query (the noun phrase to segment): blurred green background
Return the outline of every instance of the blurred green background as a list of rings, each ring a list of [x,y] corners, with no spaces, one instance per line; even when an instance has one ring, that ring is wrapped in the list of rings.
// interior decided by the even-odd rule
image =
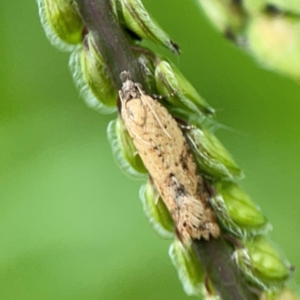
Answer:
[[[37,6],[34,1],[19,1],[1,0],[0,5],[0,130],[1,144],[0,167],[0,300],[101,299],[177,300],[186,298],[167,253],[170,242],[160,239],[152,230],[143,214],[137,191],[143,182],[130,180],[120,172],[114,161],[106,136],[106,125],[115,115],[103,116],[87,108],[75,89],[67,66],[69,54],[61,53],[50,45],[39,22]],[[182,48],[182,56],[173,59],[207,101],[216,108],[218,121],[232,129],[220,130],[216,133],[236,159],[247,175],[242,185],[263,210],[274,227],[271,238],[278,243],[296,269],[300,267],[299,219],[300,207],[300,141],[299,137],[300,119],[300,88],[298,84],[288,79],[262,69],[247,55],[234,47],[217,33],[192,1],[172,0],[158,1],[144,0],[145,5],[156,19]],[[300,283],[300,273],[296,271],[295,278]]]

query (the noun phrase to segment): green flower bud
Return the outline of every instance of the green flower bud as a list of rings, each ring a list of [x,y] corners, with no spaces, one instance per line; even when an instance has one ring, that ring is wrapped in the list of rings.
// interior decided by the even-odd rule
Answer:
[[[166,238],[174,238],[174,223],[172,218],[165,204],[159,195],[157,191],[149,181],[147,184],[141,187],[140,192],[140,198],[143,204],[144,211],[150,222],[153,228],[161,237]]]
[[[235,256],[237,260],[238,264],[250,281],[254,282],[265,289],[266,289],[277,284],[280,285],[289,277],[291,268],[289,264],[285,258],[275,250],[274,246],[269,242],[262,236],[258,236],[253,239],[245,241],[245,249],[240,249],[236,251]]]
[[[117,91],[114,87],[112,81],[108,75],[106,66],[102,57],[95,46],[91,34],[86,37],[84,48],[72,53],[69,64],[75,83],[88,106],[103,114],[107,114],[115,112],[117,110],[116,106],[117,102]]]
[[[187,249],[183,246],[181,242],[176,239],[170,247],[169,252],[170,257],[173,264],[177,270],[179,278],[187,295],[191,295],[200,296],[203,300],[205,296],[205,288],[203,283],[204,281],[204,272],[200,265],[191,246]]]
[[[140,157],[137,153],[136,149],[132,142],[132,140],[129,135],[121,118],[116,119],[118,120],[114,120],[109,123],[107,130],[108,139],[112,148],[113,153],[116,161],[122,171],[126,174],[133,177],[138,178],[145,177],[145,174],[147,174],[147,171]]]
[[[192,128],[186,132],[186,136],[192,151],[194,154],[195,160],[199,168],[200,172],[202,172],[211,180],[220,180],[233,181],[243,176],[242,172],[227,151],[215,136],[210,132],[204,129]]]
[[[295,79],[299,80],[300,76],[300,18],[286,15],[264,15],[260,15],[252,18],[247,31],[249,47],[249,49],[263,65],[271,69],[278,71]]]
[[[155,73],[155,77],[158,91],[162,95],[166,95],[168,102],[176,107],[187,110],[192,113],[196,113],[198,118],[202,119],[205,117],[202,115],[210,115],[214,114],[214,110],[201,97],[193,87],[174,65],[172,68],[169,63],[163,60],[156,66]]]
[[[179,53],[179,49],[177,45],[173,42],[172,42],[168,36],[150,17],[148,13],[140,0],[121,0],[122,11],[124,19],[126,26],[141,38],[145,39],[166,47],[175,53]]]
[[[229,183],[219,183],[216,187],[217,192],[216,196],[212,198],[212,204],[215,211],[220,221],[227,230],[233,233],[238,236],[247,236],[260,233],[266,233],[270,226],[266,219],[262,214],[259,208],[251,201],[250,197],[243,192],[237,185]]]
[[[210,20],[217,29],[223,33],[228,34],[231,38],[231,35],[235,36],[241,34],[243,29],[246,22],[246,16],[243,11],[242,7],[238,3],[234,3],[234,1],[230,0],[198,0],[198,2]]]
[[[48,38],[52,44],[61,50],[70,51],[74,49],[74,45],[80,44],[82,41],[82,34],[83,24],[75,6],[75,0],[37,0],[39,8],[39,12],[42,25]]]

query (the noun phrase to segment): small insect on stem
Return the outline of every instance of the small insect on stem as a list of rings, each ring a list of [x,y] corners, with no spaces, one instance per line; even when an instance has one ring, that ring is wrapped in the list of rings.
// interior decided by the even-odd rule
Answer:
[[[165,203],[173,218],[178,232],[182,241],[187,244],[193,239],[199,239],[203,238],[208,240],[210,236],[215,237],[219,236],[220,230],[214,213],[210,205],[209,200],[210,196],[205,187],[202,179],[197,173],[196,165],[187,143],[176,121],[160,103],[144,93],[140,85],[130,80],[130,74],[122,71],[121,78],[123,82],[123,88],[119,91],[119,95],[121,102],[121,116],[137,150],[153,181],[161,197]]]

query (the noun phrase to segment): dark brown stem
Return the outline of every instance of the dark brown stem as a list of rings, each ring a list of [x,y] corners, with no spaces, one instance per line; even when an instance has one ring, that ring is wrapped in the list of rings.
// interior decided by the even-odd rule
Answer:
[[[96,46],[103,57],[106,63],[109,75],[110,75],[117,90],[120,90],[122,83],[120,77],[121,72],[125,70],[131,73],[132,80],[138,82],[144,86],[143,78],[137,61],[133,53],[130,45],[121,27],[117,22],[113,13],[110,0],[75,0],[84,23],[88,30],[92,35]],[[259,299],[253,295],[236,265],[232,259],[232,251],[229,245],[221,238],[216,239],[210,239],[209,241],[199,240],[193,242],[193,246],[198,257],[207,275],[217,292],[223,300],[255,300]]]
[[[90,33],[92,34],[95,44],[105,61],[107,66],[109,75],[110,75],[117,90],[121,89],[122,83],[120,77],[121,71],[129,71],[133,81],[139,82],[143,85],[141,72],[137,61],[133,54],[128,41],[124,34],[124,33],[120,26],[117,22],[113,13],[110,0],[76,0],[80,15],[81,15],[85,25]]]
[[[231,247],[226,243],[222,237],[215,239],[213,238],[208,241],[204,240],[193,240],[193,247],[200,262],[217,292],[221,296],[223,300],[257,300],[258,298],[256,295],[252,293],[250,288],[241,273],[232,257],[233,252]]]

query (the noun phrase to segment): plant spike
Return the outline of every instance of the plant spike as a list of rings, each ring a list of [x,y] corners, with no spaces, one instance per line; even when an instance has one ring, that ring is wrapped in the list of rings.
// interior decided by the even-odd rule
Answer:
[[[242,175],[241,170],[211,131],[207,120],[212,120],[214,110],[207,104],[177,68],[157,54],[137,43],[136,36],[165,46],[174,52],[178,53],[178,47],[152,20],[140,0],[38,0],[42,22],[52,43],[55,39],[66,45],[65,49],[74,51],[71,56],[71,66],[75,81],[90,105],[104,113],[112,112],[118,108],[122,115],[108,125],[108,134],[112,149],[122,170],[131,176],[143,178],[151,170],[151,177],[139,192],[146,214],[155,230],[165,238],[175,238],[169,253],[187,294],[199,296],[203,299],[242,300],[293,300],[298,298],[286,283],[291,274],[291,267],[285,258],[268,239],[266,235],[270,226],[262,213],[236,182]],[[249,22],[249,16],[256,18],[270,18],[271,22],[277,21],[264,6],[253,6],[259,1],[253,3],[227,0],[201,0],[212,15],[217,12],[214,22],[221,31],[228,30],[238,39],[251,36],[255,30]],[[175,147],[161,155],[174,165],[174,170],[162,182],[163,172],[169,172],[167,167],[159,173],[146,159],[151,152],[146,146],[149,135],[158,142],[155,133],[159,135],[165,148]],[[200,219],[211,218],[217,231],[212,230],[201,238],[195,232],[206,223],[200,223],[199,228],[186,231],[184,222],[176,217],[176,210],[187,204],[187,211],[191,219],[195,217],[194,202],[198,196],[200,201],[195,207],[200,208]],[[121,71],[130,71],[136,89],[129,90],[133,97],[127,97],[121,89]],[[298,18],[285,12],[279,19],[294,32],[298,27]],[[278,0],[275,4],[283,11],[296,11],[295,2],[291,0],[285,2]],[[177,164],[183,154],[182,171],[177,172]],[[151,92],[163,94],[155,100],[150,96]],[[198,183],[198,191],[193,188],[193,181]],[[128,34],[127,28],[135,33],[135,37]],[[155,152],[162,145],[156,144]],[[215,214],[219,220],[216,224]],[[148,117],[143,119],[144,112]],[[171,191],[172,196],[166,196]]]

